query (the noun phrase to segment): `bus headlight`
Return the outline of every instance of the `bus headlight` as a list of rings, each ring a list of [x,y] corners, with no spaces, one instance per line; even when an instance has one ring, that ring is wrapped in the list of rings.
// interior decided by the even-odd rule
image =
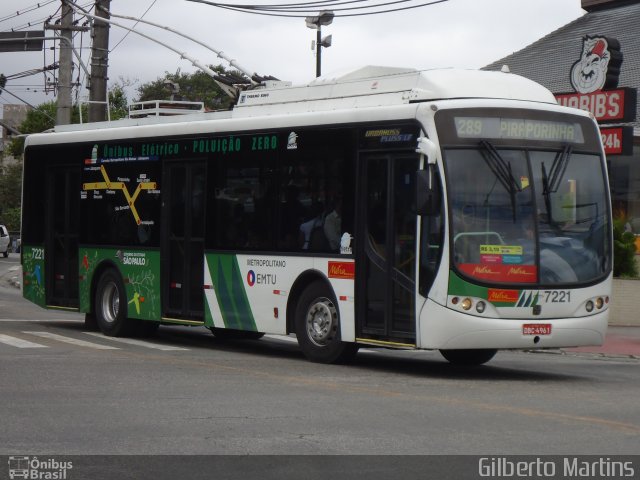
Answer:
[[[604,301],[602,297],[598,297],[596,300],[595,305],[597,309],[601,309],[603,307],[604,303]]]
[[[476,311],[481,314],[485,311],[486,307],[486,303],[483,301],[479,301],[476,305]]]
[[[472,306],[473,301],[469,298],[465,298],[461,303],[461,307],[465,310],[469,310]]]
[[[592,300],[588,300],[590,301],[587,301],[585,307],[587,312],[592,312],[594,308],[594,304]]]

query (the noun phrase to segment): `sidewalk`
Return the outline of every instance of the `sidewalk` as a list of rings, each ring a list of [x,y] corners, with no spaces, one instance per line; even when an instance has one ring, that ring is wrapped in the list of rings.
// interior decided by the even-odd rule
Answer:
[[[607,357],[626,357],[640,359],[640,326],[609,326],[607,332],[604,345],[597,347],[587,347],[567,348],[562,350],[566,352],[598,354]]]

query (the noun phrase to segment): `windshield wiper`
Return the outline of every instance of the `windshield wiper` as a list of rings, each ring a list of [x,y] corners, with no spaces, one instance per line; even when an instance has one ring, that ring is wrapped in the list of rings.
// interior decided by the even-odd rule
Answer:
[[[557,226],[557,222],[553,219],[550,193],[556,193],[564,176],[566,170],[572,153],[572,148],[570,145],[566,145],[563,150],[557,153],[552,164],[552,165],[548,175],[546,169],[544,162],[542,162],[541,167],[542,172],[543,194],[548,217],[548,223],[553,226]]]
[[[522,190],[513,175],[510,162],[505,161],[495,147],[489,141],[484,140],[480,141],[481,149],[480,151],[485,161],[498,180],[509,194],[510,198],[513,218],[514,223],[516,220],[516,192],[521,192]]]
[[[544,189],[543,194],[556,193],[567,168],[572,152],[572,147],[568,145],[563,148],[563,150],[557,153],[550,170],[548,178],[545,170],[544,163],[542,163],[543,175],[543,179],[547,179],[546,180],[543,186]]]

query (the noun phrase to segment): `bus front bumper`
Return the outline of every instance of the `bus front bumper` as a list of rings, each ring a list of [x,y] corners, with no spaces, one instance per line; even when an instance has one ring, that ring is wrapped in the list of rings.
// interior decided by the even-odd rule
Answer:
[[[589,316],[566,318],[538,318],[532,317],[524,319],[488,318],[460,313],[429,300],[424,312],[429,312],[428,318],[422,318],[419,348],[430,349],[531,349],[588,346],[597,346],[603,344],[608,323],[609,313],[608,309]]]

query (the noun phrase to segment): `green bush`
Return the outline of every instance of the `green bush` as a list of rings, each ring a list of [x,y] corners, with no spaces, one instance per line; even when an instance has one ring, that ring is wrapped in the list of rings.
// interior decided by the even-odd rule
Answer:
[[[638,270],[635,261],[636,246],[635,245],[635,234],[625,231],[625,224],[628,222],[623,217],[613,221],[614,251],[614,276],[619,277],[638,277]]]
[[[20,217],[21,213],[19,207],[15,208],[5,209],[0,217],[1,221],[11,233],[20,232]]]

